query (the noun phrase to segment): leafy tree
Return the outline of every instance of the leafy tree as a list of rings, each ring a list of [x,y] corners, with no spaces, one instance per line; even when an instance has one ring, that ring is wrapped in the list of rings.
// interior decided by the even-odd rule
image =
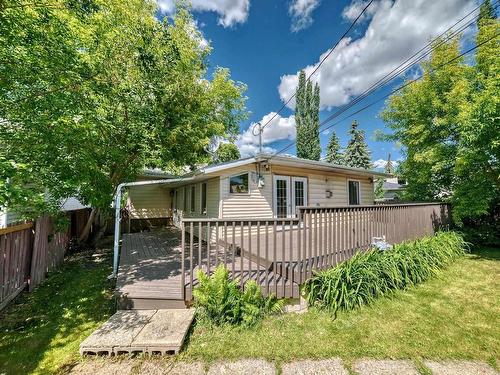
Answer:
[[[240,151],[236,145],[232,143],[221,143],[217,149],[215,153],[214,162],[219,163],[227,162],[240,159],[241,157]]]
[[[246,87],[232,81],[226,69],[216,69],[212,77],[206,77],[210,48],[201,43],[201,37],[186,6],[181,3],[172,22],[156,19],[156,5],[153,1],[87,0],[38,4],[29,2],[21,6],[15,1],[5,1],[0,8],[0,141],[1,157],[6,163],[31,170],[28,177],[6,188],[17,189],[16,194],[2,194],[1,207],[31,207],[33,202],[26,186],[43,186],[55,203],[72,194],[93,207],[92,220],[108,211],[113,193],[119,183],[134,180],[144,167],[161,167],[175,172],[185,165],[192,165],[211,160],[206,148],[214,137],[226,137],[238,133],[238,123],[245,116],[243,92]]]
[[[343,163],[343,155],[341,151],[340,150],[340,144],[339,139],[335,132],[336,131],[332,131],[326,151],[326,158],[325,158],[328,163],[340,165]]]
[[[468,217],[476,217],[487,213],[500,203],[500,166],[500,136],[499,127],[500,57],[498,53],[499,36],[487,43],[482,43],[498,34],[500,27],[489,2],[485,1],[481,9],[482,18],[478,21],[479,29],[477,36],[478,47],[475,65],[468,65],[461,59],[452,60],[459,54],[459,39],[435,46],[430,60],[422,64],[423,78],[391,97],[382,117],[394,131],[392,139],[400,141],[404,147],[406,158],[401,165],[402,176],[409,182],[405,192],[405,198],[420,200],[437,199],[449,199],[454,205],[453,216],[459,222]]]
[[[366,143],[365,138],[365,132],[358,128],[358,122],[353,120],[349,133],[351,137],[345,150],[344,157],[344,164],[348,166],[367,169],[371,169],[371,161],[370,152]]]
[[[384,196],[384,191],[383,187],[384,183],[385,180],[381,177],[379,177],[376,182],[374,193],[376,199],[382,199]]]
[[[319,130],[320,89],[318,83],[313,88],[312,81],[306,81],[305,71],[301,71],[299,75],[299,83],[297,88],[296,99],[295,117],[297,132],[297,157],[313,160],[320,160],[321,152]]]

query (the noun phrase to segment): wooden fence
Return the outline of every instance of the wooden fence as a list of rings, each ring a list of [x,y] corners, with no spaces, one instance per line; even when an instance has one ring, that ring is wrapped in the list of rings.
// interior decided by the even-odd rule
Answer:
[[[210,274],[218,264],[224,263],[234,279],[238,279],[242,285],[249,280],[254,280],[261,286],[264,293],[273,293],[280,297],[299,297],[299,285],[312,275],[312,271],[329,268],[353,256],[356,252],[368,250],[374,238],[385,238],[390,244],[422,237],[450,227],[450,207],[445,204],[392,204],[349,207],[299,207],[297,218],[269,219],[252,218],[232,219],[183,219],[181,225],[182,229],[181,250],[181,282],[185,299],[191,299],[193,289],[197,284],[196,271],[202,269]]]
[[[69,232],[56,232],[52,218],[48,217],[42,217],[37,220],[35,224],[28,223],[0,229],[0,311],[21,292],[28,287],[30,291],[43,282],[47,273],[56,268],[62,263],[69,240]]]

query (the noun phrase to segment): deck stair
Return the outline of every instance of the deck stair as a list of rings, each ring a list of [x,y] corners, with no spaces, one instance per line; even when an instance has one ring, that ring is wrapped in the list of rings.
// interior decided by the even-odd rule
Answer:
[[[194,309],[166,309],[162,310],[119,310],[105,323],[80,344],[80,355],[109,355],[142,353],[153,354],[177,354],[180,350],[188,330],[194,318]]]

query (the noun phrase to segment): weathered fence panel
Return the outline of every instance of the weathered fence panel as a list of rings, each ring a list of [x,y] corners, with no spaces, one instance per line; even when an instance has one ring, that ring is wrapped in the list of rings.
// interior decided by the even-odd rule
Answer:
[[[241,285],[250,280],[257,282],[265,293],[273,293],[280,297],[299,297],[299,285],[312,275],[312,271],[329,268],[351,257],[357,252],[369,249],[374,237],[384,237],[388,243],[394,243],[415,239],[431,234],[440,229],[448,229],[450,217],[449,206],[444,204],[393,204],[389,205],[352,206],[348,207],[300,207],[296,218],[260,219],[183,219],[181,223],[182,230],[181,249],[181,285],[186,301],[191,299],[193,289],[197,284],[196,272],[201,269],[210,274],[220,262],[225,264],[233,279],[238,279]]]
[[[23,224],[0,229],[0,311],[22,291],[28,286],[30,291],[43,282],[48,272],[56,268],[62,263],[65,251],[69,242],[69,232],[56,232],[52,218],[48,217],[42,217],[37,220],[34,229],[32,223]]]

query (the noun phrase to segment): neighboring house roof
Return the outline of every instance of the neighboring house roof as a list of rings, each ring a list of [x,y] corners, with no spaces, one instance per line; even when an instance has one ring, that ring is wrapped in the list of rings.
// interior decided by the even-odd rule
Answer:
[[[176,177],[172,174],[164,171],[158,168],[152,169],[145,168],[142,173],[140,177],[151,178],[155,178],[159,179],[164,178],[172,178]]]
[[[397,184],[399,183],[389,182],[384,182],[383,186],[383,190],[400,190],[405,188],[405,185]]]

